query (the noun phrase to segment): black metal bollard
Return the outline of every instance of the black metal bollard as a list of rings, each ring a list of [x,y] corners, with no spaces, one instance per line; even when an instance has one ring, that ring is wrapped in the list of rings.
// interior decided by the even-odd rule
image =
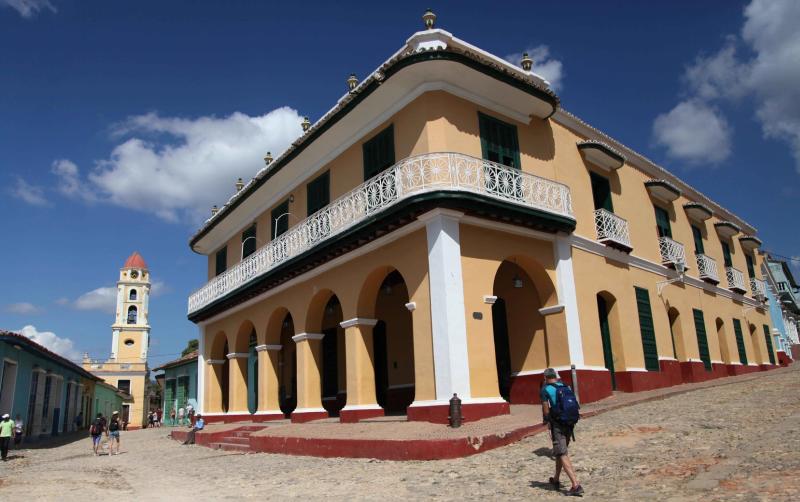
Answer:
[[[461,426],[462,419],[461,400],[455,392],[449,402],[449,426],[453,428],[457,428]]]

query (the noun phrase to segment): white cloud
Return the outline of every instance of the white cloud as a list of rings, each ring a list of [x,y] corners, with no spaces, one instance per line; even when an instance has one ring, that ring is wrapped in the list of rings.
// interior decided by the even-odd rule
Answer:
[[[550,49],[547,45],[539,45],[534,47],[526,49],[525,51],[533,61],[533,66],[532,71],[547,80],[553,90],[557,91],[561,90],[563,79],[565,75],[562,62],[556,59],[551,58]],[[519,65],[524,53],[515,53],[505,56],[504,59],[515,65]]]
[[[223,118],[205,117],[190,119],[163,117],[153,113],[132,117],[114,128],[114,136],[126,139],[115,147],[108,158],[98,161],[85,178],[80,176],[78,166],[66,159],[55,161],[53,169],[59,179],[59,189],[62,193],[88,201],[95,200],[154,214],[165,220],[196,223],[207,219],[212,205],[222,205],[233,194],[235,180],[240,177],[247,181],[263,167],[262,157],[269,151],[276,156],[301,134],[301,117],[294,109],[283,107],[260,116],[250,116],[237,112]]]
[[[51,332],[45,331],[39,332],[37,328],[31,325],[27,325],[16,332],[62,356],[75,362],[80,360],[81,355],[75,348],[73,341],[68,338],[62,338]]]
[[[167,293],[171,290],[170,289],[165,282],[161,281],[155,281],[151,284],[150,293],[152,296],[157,297]]]
[[[738,61],[736,51],[736,37],[728,36],[725,45],[719,52],[711,56],[703,55],[698,56],[693,64],[687,67],[684,78],[692,93],[703,100],[710,100],[724,97],[737,99],[743,96],[747,91],[746,81],[747,73],[747,68]]]
[[[15,186],[11,190],[11,194],[15,197],[31,205],[38,206],[45,206],[49,205],[49,201],[46,199],[43,188],[38,186],[32,185],[28,183],[22,178],[17,178]]]
[[[101,287],[85,293],[80,296],[73,302],[73,306],[77,309],[82,310],[95,310],[107,313],[114,314],[116,306],[117,287]]]
[[[27,302],[20,302],[16,303],[9,304],[5,306],[5,311],[13,314],[24,315],[33,315],[38,314],[42,312],[41,308],[31,303]]]
[[[0,6],[4,5],[12,8],[18,11],[19,14],[24,18],[31,18],[38,14],[41,10],[49,10],[54,13],[58,11],[53,4],[48,0],[0,0]]]
[[[653,129],[654,139],[657,144],[666,148],[668,156],[675,159],[685,161],[693,165],[704,163],[717,164],[727,159],[731,152],[731,140],[732,130],[723,116],[716,110],[699,100],[689,100],[681,102],[670,111],[657,117],[654,122]]]

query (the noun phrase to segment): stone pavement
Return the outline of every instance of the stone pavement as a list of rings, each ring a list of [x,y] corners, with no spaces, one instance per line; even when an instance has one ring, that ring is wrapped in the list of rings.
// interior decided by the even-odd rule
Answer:
[[[328,459],[270,454],[239,454],[181,445],[167,438],[168,429],[150,429],[122,434],[123,455],[92,457],[88,438],[52,449],[24,450],[11,462],[0,464],[0,500],[82,500],[112,497],[116,500],[294,499],[317,500],[341,498],[386,501],[416,499],[451,500],[525,500],[533,498],[562,500],[563,495],[548,489],[546,481],[553,468],[547,434],[540,434],[482,454],[453,460],[396,462],[361,459]],[[790,368],[717,381],[722,384],[612,410],[579,422],[571,454],[589,500],[799,500],[800,440],[797,423],[800,418],[800,366],[793,364]]]

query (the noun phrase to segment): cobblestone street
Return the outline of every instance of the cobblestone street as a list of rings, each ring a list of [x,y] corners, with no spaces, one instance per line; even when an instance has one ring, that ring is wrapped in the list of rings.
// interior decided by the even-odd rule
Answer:
[[[521,500],[535,498],[552,499],[564,496],[548,489],[546,481],[553,468],[547,434],[533,436],[513,445],[459,460],[420,462],[391,462],[350,459],[324,459],[265,454],[233,454],[195,446],[182,446],[167,438],[168,428],[123,433],[122,456],[92,457],[89,438],[50,449],[32,449],[11,453],[19,456],[0,466],[0,500],[81,500],[112,497],[116,500],[197,500],[250,498],[355,499],[360,495],[369,500],[435,499],[440,500],[479,499]],[[581,421],[576,431],[577,442],[571,450],[587,499],[728,500],[733,497],[748,500],[797,500],[800,494],[797,474],[800,470],[800,365],[760,374],[758,378],[735,382],[720,380],[717,386],[612,411]]]

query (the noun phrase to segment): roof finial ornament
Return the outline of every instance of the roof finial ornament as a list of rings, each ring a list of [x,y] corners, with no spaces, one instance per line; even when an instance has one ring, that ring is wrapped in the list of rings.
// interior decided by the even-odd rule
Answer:
[[[211,213],[212,217],[218,213],[219,209],[217,205],[213,205],[211,209]]]
[[[265,164],[268,166],[273,160],[273,156],[272,158],[271,152],[267,152],[266,156],[264,158]]]
[[[308,131],[311,125],[311,124],[308,117],[307,116],[303,118],[302,127],[304,132]]]
[[[244,183],[241,177],[239,177],[236,182],[235,185],[236,191],[237,193],[243,189],[244,185]]]
[[[522,67],[524,71],[529,72],[532,70],[533,60],[530,58],[528,52],[524,53],[523,52],[523,56],[521,62],[520,60],[521,67]]]
[[[435,24],[436,16],[430,8],[428,8],[422,17],[426,27],[426,29],[433,29]]]
[[[348,89],[352,92],[355,89],[358,84],[358,80],[355,74],[353,73],[352,72],[347,80]]]

